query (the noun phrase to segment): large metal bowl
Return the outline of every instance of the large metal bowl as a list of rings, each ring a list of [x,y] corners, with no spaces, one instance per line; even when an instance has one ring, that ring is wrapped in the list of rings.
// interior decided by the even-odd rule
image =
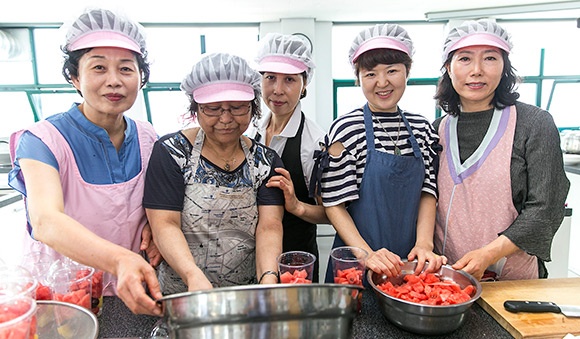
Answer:
[[[69,303],[57,301],[36,301],[37,305],[37,332],[38,338],[65,339],[81,338],[86,339],[97,339],[99,328],[96,316],[89,310],[83,307]]]
[[[396,277],[388,278],[384,275],[378,274],[370,270],[367,273],[367,278],[378,299],[381,312],[391,322],[401,328],[410,332],[427,335],[436,335],[445,334],[454,331],[462,325],[465,319],[466,313],[475,301],[480,297],[482,290],[481,284],[472,276],[463,271],[455,270],[448,265],[442,266],[438,274],[443,280],[452,280],[458,284],[463,288],[470,284],[476,286],[476,293],[469,301],[458,304],[446,306],[441,306],[437,305],[433,306],[420,304],[399,299],[389,295],[382,291],[377,286],[389,281],[394,285],[398,285],[402,284],[404,275],[413,273],[417,264],[416,260],[413,262],[405,262],[401,275]]]
[[[210,290],[175,294],[166,296],[159,300],[163,307],[164,319],[171,338],[331,338],[350,338],[353,319],[359,306],[361,286],[332,284],[280,284],[278,285],[253,285],[218,288]]]

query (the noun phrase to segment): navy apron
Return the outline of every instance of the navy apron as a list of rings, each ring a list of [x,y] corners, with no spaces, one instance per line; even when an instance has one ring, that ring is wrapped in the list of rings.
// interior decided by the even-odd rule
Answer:
[[[364,109],[364,120],[367,145],[367,155],[366,162],[359,192],[359,199],[350,203],[347,208],[361,236],[374,251],[384,247],[402,258],[406,257],[415,244],[416,240],[416,228],[420,198],[425,177],[425,164],[418,143],[404,114],[399,110],[402,120],[410,135],[407,142],[411,143],[413,151],[413,156],[401,156],[376,150],[372,114],[366,103]],[[329,259],[326,275],[325,282],[334,283],[331,261]],[[346,245],[337,234],[333,244],[333,248]]]

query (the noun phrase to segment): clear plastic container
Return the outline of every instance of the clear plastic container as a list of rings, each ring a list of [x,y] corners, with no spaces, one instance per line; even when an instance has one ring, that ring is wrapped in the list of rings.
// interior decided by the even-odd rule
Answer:
[[[0,312],[0,338],[21,339],[30,339],[35,337],[36,333],[36,312],[37,308],[36,301],[29,296],[23,295],[19,295],[17,296],[0,298],[0,308],[3,312]]]
[[[35,299],[36,295],[36,291],[38,284],[37,280],[32,276],[30,272],[21,266],[0,266],[0,299],[21,295],[27,296]]]
[[[278,257],[278,262],[280,278],[280,283],[312,283],[313,272],[314,264],[317,257],[310,253],[301,251],[290,251],[280,254]]]

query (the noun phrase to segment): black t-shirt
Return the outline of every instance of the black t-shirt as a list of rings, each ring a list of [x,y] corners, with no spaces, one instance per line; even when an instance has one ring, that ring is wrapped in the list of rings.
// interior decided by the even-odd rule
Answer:
[[[236,187],[241,186],[250,186],[256,180],[260,181],[257,193],[257,205],[284,205],[284,199],[283,192],[277,188],[269,188],[265,186],[269,178],[277,174],[273,168],[284,167],[282,161],[275,151],[252,140],[252,145],[249,153],[254,156],[255,165],[254,172],[254,178],[250,178],[249,164],[245,159],[233,172],[227,172],[201,156],[200,163],[191,164],[191,158],[192,145],[182,133],[178,132],[161,137],[154,145],[146,175],[143,203],[144,208],[182,211],[186,185],[191,176],[196,176],[193,180],[207,182],[208,178],[204,168],[212,168],[210,180],[218,186]]]

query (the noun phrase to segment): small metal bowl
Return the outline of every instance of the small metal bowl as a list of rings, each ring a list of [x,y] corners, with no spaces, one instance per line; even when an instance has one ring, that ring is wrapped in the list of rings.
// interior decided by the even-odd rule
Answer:
[[[397,326],[410,332],[426,335],[439,335],[448,333],[457,329],[463,324],[467,311],[480,296],[482,292],[482,286],[472,275],[460,270],[455,270],[448,265],[444,265],[437,274],[444,280],[451,280],[459,284],[462,289],[469,285],[475,285],[476,291],[470,300],[463,303],[446,306],[432,305],[425,305],[396,298],[387,294],[378,288],[377,286],[389,281],[394,285],[399,285],[404,283],[403,277],[407,274],[413,274],[416,266],[418,262],[414,261],[412,262],[405,262],[401,274],[396,277],[389,278],[385,275],[378,274],[370,270],[367,273],[367,278],[378,299],[381,313],[390,321]]]
[[[352,322],[357,311],[362,286],[331,284],[281,284],[277,285],[254,285],[217,288],[210,290],[182,293],[165,296],[159,300],[163,307],[165,326],[169,332],[171,338],[319,338],[349,338],[352,330]]]

